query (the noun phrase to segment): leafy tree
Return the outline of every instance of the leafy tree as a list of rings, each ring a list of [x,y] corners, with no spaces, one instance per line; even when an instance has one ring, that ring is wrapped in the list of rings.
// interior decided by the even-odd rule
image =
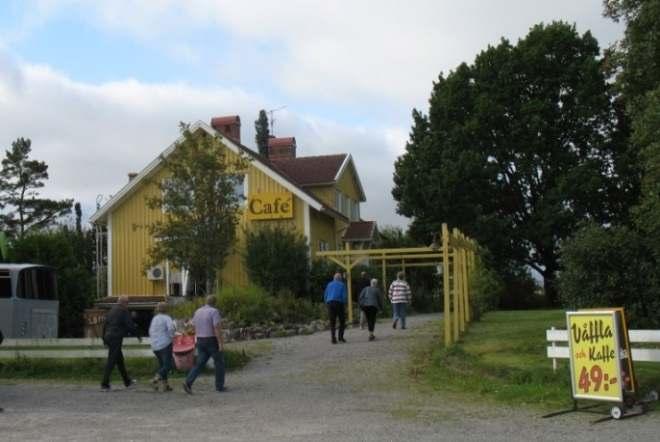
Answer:
[[[603,227],[598,225],[590,224],[578,232],[572,240],[564,245],[562,256],[564,267],[559,283],[562,302],[568,309],[610,306],[624,306],[632,327],[641,328],[657,328],[660,324],[660,318],[657,313],[660,308],[660,299],[657,295],[658,291],[658,262],[645,238],[632,229],[624,226]]]
[[[631,106],[644,106],[644,98],[647,93],[655,89],[660,82],[660,0],[604,0],[605,15],[617,22],[621,20],[625,21],[626,25],[624,36],[618,47],[614,47],[609,53],[612,65],[618,73],[617,84]]]
[[[284,227],[264,227],[247,232],[245,262],[250,280],[259,285],[273,295],[283,290],[287,290],[299,295],[305,290],[310,270],[309,263],[309,248],[306,238],[292,229],[283,228]]]
[[[6,155],[2,162],[2,168],[0,172],[0,208],[5,209],[0,215],[0,219],[6,231],[12,236],[22,237],[28,232],[35,231],[50,226],[60,217],[69,213],[73,201],[69,199],[58,201],[49,199],[39,198],[39,193],[37,189],[44,187],[44,181],[48,179],[48,166],[42,161],[29,159],[31,148],[31,140],[19,138],[12,143],[12,148],[6,151]]]
[[[49,265],[56,269],[59,304],[59,337],[78,337],[83,335],[84,321],[83,312],[93,304],[95,296],[95,280],[92,263],[95,246],[95,238],[92,230],[87,230],[79,233],[66,227],[61,227],[54,230],[30,233],[12,241],[9,253],[12,262],[28,262]]]
[[[202,131],[191,132],[188,125],[181,123],[182,140],[168,157],[162,157],[164,168],[169,174],[167,178],[155,184],[161,192],[146,198],[147,207],[164,211],[163,219],[147,225],[147,230],[155,240],[149,251],[148,266],[168,260],[178,268],[187,269],[196,285],[204,288],[204,293],[213,293],[216,283],[216,274],[221,268],[235,241],[236,229],[241,211],[241,197],[233,190],[242,183],[248,160],[241,156],[231,157],[227,154],[227,149],[217,137],[213,137]]]
[[[441,75],[433,88],[428,116],[413,110],[413,125],[405,153],[396,161],[393,194],[398,203],[398,212],[413,219],[411,230],[420,240],[429,241],[431,233],[439,232],[442,221],[457,226],[492,252],[498,272],[512,274],[528,265],[543,275],[546,295],[551,304],[557,301],[555,280],[559,265],[559,243],[574,232],[580,220],[589,219],[605,222],[613,218],[622,207],[610,205],[610,201],[627,201],[623,194],[630,192],[629,177],[620,171],[616,159],[622,146],[614,141],[616,131],[615,110],[599,59],[599,46],[589,32],[580,36],[572,25],[556,22],[549,25],[536,25],[515,46],[505,40],[479,54],[472,65],[463,64],[446,76]]]
[[[259,112],[258,118],[255,122],[255,141],[258,148],[258,152],[263,156],[268,157],[268,141],[270,137],[269,123],[266,111],[262,109]]]

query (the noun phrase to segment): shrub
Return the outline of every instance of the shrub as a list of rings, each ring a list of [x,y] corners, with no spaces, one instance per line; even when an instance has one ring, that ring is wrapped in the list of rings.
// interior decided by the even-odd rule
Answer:
[[[272,299],[262,288],[255,286],[250,286],[246,287],[223,287],[218,291],[217,300],[218,307],[225,316],[235,322],[243,326],[268,322],[273,317],[272,304]]]
[[[318,305],[320,303],[315,303],[307,299],[303,299],[297,298],[289,292],[280,292],[277,297],[272,299],[273,321],[285,323],[306,323],[321,317]]]
[[[504,285],[501,279],[494,270],[487,266],[477,256],[475,269],[471,274],[469,282],[470,294],[470,305],[472,317],[476,320],[479,320],[483,313],[497,308],[499,304]]]
[[[281,290],[288,290],[298,295],[302,295],[306,288],[309,271],[309,249],[306,238],[292,229],[288,229],[279,227],[266,227],[247,232],[245,262],[250,280],[267,290],[270,294],[274,295]]]
[[[256,286],[246,287],[224,287],[217,292],[217,305],[224,318],[235,323],[241,327],[258,324],[275,323],[304,323],[320,318],[322,310],[318,308],[321,303],[315,303],[309,300],[297,298],[290,292],[283,291],[274,297],[268,294],[263,288]],[[196,309],[205,303],[203,298],[193,298],[195,299],[178,304],[171,309],[172,316],[178,319],[188,319],[192,317]]]
[[[94,241],[93,231],[77,232],[64,227],[54,230],[34,233],[12,241],[9,256],[13,262],[26,262],[53,266],[56,270],[59,304],[59,337],[71,337],[82,336],[84,324],[83,314],[84,310],[92,305],[95,297],[95,280],[92,268]]]
[[[660,309],[660,299],[657,295],[658,284],[657,275],[657,264],[645,239],[635,231],[623,226],[605,228],[595,225],[588,225],[583,228],[569,241],[562,248],[562,260],[563,268],[559,281],[560,300],[565,307],[571,309],[598,307],[613,307],[624,306],[632,328],[657,328],[660,324],[660,318],[657,313]]]
[[[335,272],[338,271],[337,265],[332,263],[328,260],[324,259],[315,259],[312,263],[310,272],[309,283],[308,298],[314,301],[322,301],[325,288],[332,279]]]

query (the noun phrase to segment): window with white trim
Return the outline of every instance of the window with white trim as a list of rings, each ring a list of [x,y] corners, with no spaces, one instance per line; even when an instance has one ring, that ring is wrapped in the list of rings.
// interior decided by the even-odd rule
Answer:
[[[329,249],[329,243],[323,240],[319,240],[318,243],[318,250],[321,251],[328,251]]]

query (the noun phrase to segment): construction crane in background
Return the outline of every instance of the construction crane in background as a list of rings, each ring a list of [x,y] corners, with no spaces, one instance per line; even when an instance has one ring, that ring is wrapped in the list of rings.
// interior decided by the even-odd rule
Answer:
[[[269,117],[270,127],[270,135],[274,137],[274,121],[275,123],[274,113],[281,110],[285,109],[288,105],[284,105],[277,108],[273,109],[267,111]]]

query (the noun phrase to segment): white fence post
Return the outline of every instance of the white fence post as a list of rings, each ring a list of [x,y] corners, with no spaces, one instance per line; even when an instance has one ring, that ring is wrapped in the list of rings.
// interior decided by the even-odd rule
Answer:
[[[553,368],[553,372],[556,372],[557,370],[557,359],[553,357],[552,362]],[[551,343],[551,346],[554,348],[556,345],[554,339]],[[553,325],[551,328],[554,332],[555,328]]]

